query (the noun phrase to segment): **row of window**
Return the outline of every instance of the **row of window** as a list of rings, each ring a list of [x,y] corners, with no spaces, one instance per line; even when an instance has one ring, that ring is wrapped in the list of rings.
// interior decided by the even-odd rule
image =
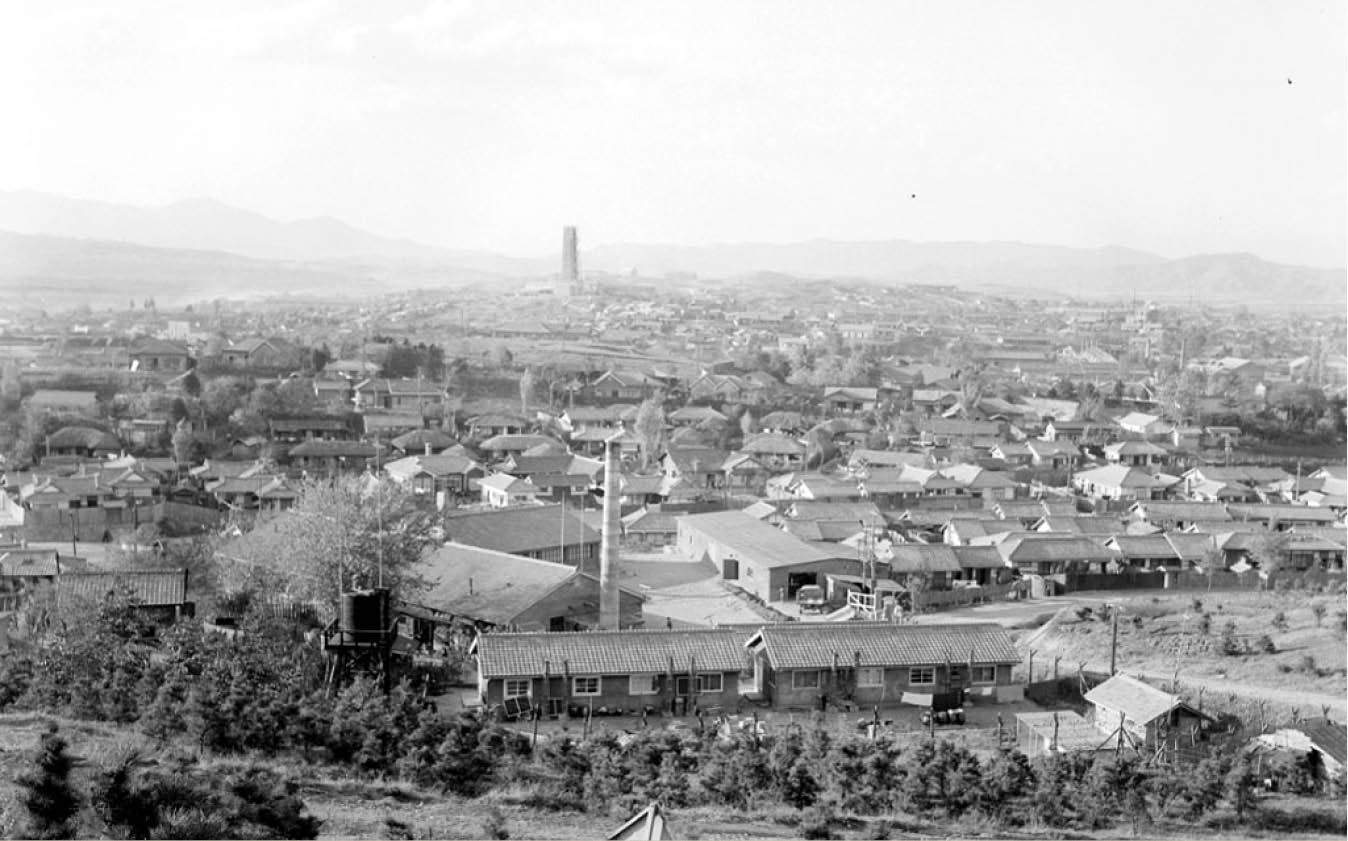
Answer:
[[[659,695],[662,674],[630,674],[628,689],[628,695]],[[597,696],[601,694],[601,678],[597,676],[574,676],[572,680],[572,696]],[[699,693],[718,693],[723,691],[724,683],[722,672],[695,675],[694,692]],[[817,689],[820,685],[822,672],[818,670],[797,670],[792,672],[791,685],[793,689]],[[879,688],[884,684],[884,669],[880,667],[864,667],[857,671],[857,688]],[[936,682],[936,667],[913,667],[908,670],[908,686],[934,686]],[[525,697],[531,695],[532,679],[506,679],[504,683],[504,698]],[[996,684],[996,666],[974,666],[972,676],[973,684]],[[676,695],[689,695],[690,676],[678,674],[675,678]],[[964,667],[951,666],[951,679],[952,683],[962,683]]]
[[[862,667],[857,672],[857,687],[862,688],[877,688],[883,686],[885,670],[881,667]],[[908,670],[908,686],[934,686],[936,682],[936,667],[913,667]],[[817,670],[798,670],[792,672],[792,689],[810,689],[819,687],[822,673]],[[973,670],[973,684],[996,684],[996,666],[975,666]],[[963,668],[952,665],[951,672],[951,683],[961,683],[963,679]]]
[[[629,676],[628,695],[655,695],[660,693],[661,674],[634,674]],[[572,681],[572,696],[597,696],[601,694],[601,678],[597,676],[573,676]],[[722,673],[695,674],[695,692],[700,693],[718,693],[724,690],[724,677]],[[526,697],[531,695],[532,679],[508,679],[503,682],[504,698]],[[679,675],[675,677],[676,695],[689,695],[689,675]]]

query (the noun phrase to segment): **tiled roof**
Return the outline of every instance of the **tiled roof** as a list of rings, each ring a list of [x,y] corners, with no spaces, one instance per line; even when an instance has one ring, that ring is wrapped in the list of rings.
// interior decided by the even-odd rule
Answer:
[[[457,441],[452,437],[442,431],[433,429],[418,429],[395,437],[391,442],[393,446],[405,452],[414,451],[424,451],[425,446],[430,445],[433,451],[439,451],[455,445]]]
[[[1111,560],[1114,554],[1095,541],[1084,537],[1070,537],[1035,533],[1027,535],[1009,537],[996,545],[1005,558],[1013,563],[1067,561],[1093,562]]]
[[[836,662],[842,666],[853,666],[859,653],[861,666],[933,666],[945,663],[968,663],[971,651],[974,664],[1018,663],[1021,659],[1006,631],[997,624],[906,625],[881,622],[846,622],[842,623],[777,623],[764,626],[748,644],[760,639],[766,647],[769,660],[776,669],[831,668]]]
[[[553,675],[614,675],[670,672],[687,673],[691,666],[698,672],[741,672],[747,667],[747,657],[742,647],[744,633],[731,629],[702,629],[597,631],[566,633],[490,633],[478,635],[475,643],[480,675],[487,679],[506,677],[543,675],[546,669]]]
[[[905,574],[916,573],[941,572],[956,573],[962,569],[953,547],[943,544],[926,544],[910,543],[892,545],[890,549],[892,556],[889,562],[892,572]]]
[[[792,438],[776,433],[763,433],[746,440],[741,448],[742,452],[793,455],[805,454],[806,448],[804,444]]]
[[[485,451],[522,451],[545,444],[558,446],[565,451],[565,447],[553,439],[546,436],[530,434],[510,434],[491,437],[481,443],[480,448]]]
[[[1108,465],[1076,473],[1075,479],[1120,488],[1150,488],[1167,487],[1176,483],[1158,476],[1154,476],[1139,468],[1120,465]]]
[[[1339,515],[1327,508],[1286,504],[1239,504],[1233,503],[1228,506],[1229,511],[1233,518],[1253,520],[1293,520],[1307,522],[1332,523],[1337,521]]]
[[[121,445],[119,439],[110,433],[90,427],[64,427],[54,432],[46,438],[46,445],[53,448],[81,447],[95,449],[118,450]]]
[[[376,448],[368,443],[357,441],[332,441],[310,440],[297,445],[289,450],[290,457],[320,457],[374,458],[377,452]]]
[[[1139,501],[1131,508],[1145,516],[1147,520],[1184,521],[1206,521],[1211,522],[1228,521],[1232,519],[1224,504],[1216,502],[1164,501]]]
[[[187,570],[176,571],[102,572],[63,574],[56,580],[61,594],[81,598],[96,600],[102,599],[111,592],[125,588],[130,590],[134,599],[141,605],[150,606],[177,605],[186,602]]]
[[[694,470],[694,463],[699,472],[717,472],[729,454],[724,450],[715,448],[693,447],[670,447],[665,451],[668,457],[681,472]]]
[[[1090,703],[1103,706],[1115,712],[1121,712],[1137,723],[1145,725],[1183,703],[1179,697],[1161,691],[1130,676],[1118,674],[1088,692],[1084,697]]]
[[[1342,766],[1348,758],[1348,731],[1344,724],[1321,718],[1313,718],[1302,723],[1301,730],[1307,735],[1313,746]]]
[[[1006,568],[1006,563],[995,546],[956,546],[952,548],[961,569],[987,569]]]
[[[1176,560],[1178,556],[1175,550],[1163,534],[1140,536],[1119,535],[1112,538],[1107,545],[1114,547],[1124,558],[1140,558]]]
[[[537,493],[538,489],[534,484],[527,479],[523,479],[504,473],[497,473],[478,480],[479,486],[511,493]]]

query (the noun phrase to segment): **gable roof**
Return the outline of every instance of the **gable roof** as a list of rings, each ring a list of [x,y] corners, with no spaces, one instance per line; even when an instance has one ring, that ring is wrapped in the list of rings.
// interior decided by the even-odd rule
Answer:
[[[90,449],[113,450],[119,449],[121,445],[119,439],[113,434],[91,427],[70,426],[59,429],[47,436],[45,443],[48,447],[55,448],[81,447]]]
[[[481,677],[486,679],[543,675],[547,670],[551,675],[666,674],[672,667],[676,674],[689,672],[690,662],[697,672],[743,671],[747,659],[742,647],[743,633],[732,628],[707,628],[703,629],[649,629],[577,632],[501,633],[480,634],[473,644]]]
[[[427,583],[426,589],[406,599],[435,610],[497,625],[506,625],[565,582],[583,574],[575,567],[457,543],[451,541],[426,557],[422,564],[423,576]],[[598,593],[598,581],[594,580],[596,598]]]
[[[903,543],[890,546],[891,557],[888,562],[892,572],[905,574],[938,572],[957,573],[963,568],[952,546],[940,544]]]
[[[1077,473],[1075,477],[1078,480],[1119,488],[1141,488],[1146,489],[1168,487],[1177,483],[1175,478],[1164,478],[1159,475],[1154,476],[1139,468],[1120,465],[1108,465]]]
[[[561,504],[450,513],[444,517],[442,524],[448,541],[509,554],[560,547],[564,536],[567,545],[599,542],[602,536]]]
[[[732,510],[688,515],[680,519],[680,530],[691,529],[720,543],[736,553],[742,561],[750,561],[767,568],[835,559],[835,553],[822,551],[742,511]]]
[[[1183,701],[1177,696],[1166,693],[1128,675],[1118,674],[1092,689],[1084,697],[1087,702],[1122,713],[1135,722],[1144,725],[1182,705]]]
[[[746,647],[763,647],[771,664],[777,669],[809,669],[854,666],[859,660],[860,666],[934,666],[946,663],[967,663],[971,657],[975,663],[1016,663],[1021,659],[1005,629],[995,624],[901,625],[886,622],[844,622],[840,623],[777,623],[765,625],[745,643]]]
[[[1085,537],[1051,535],[1035,533],[1008,536],[996,545],[1005,559],[1012,563],[1022,563],[1068,561],[1094,562],[1111,560],[1115,555],[1098,542]]]

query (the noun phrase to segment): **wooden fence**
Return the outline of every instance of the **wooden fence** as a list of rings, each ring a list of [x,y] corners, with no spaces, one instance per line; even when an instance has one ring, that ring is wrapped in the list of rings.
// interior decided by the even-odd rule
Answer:
[[[939,591],[926,591],[916,597],[917,607],[924,610],[954,607],[991,601],[1008,599],[1023,586],[1017,582],[1000,585],[993,585],[975,588],[961,588]]]

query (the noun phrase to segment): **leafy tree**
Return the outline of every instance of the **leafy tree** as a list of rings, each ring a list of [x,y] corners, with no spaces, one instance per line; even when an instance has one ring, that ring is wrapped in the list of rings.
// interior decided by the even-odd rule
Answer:
[[[372,480],[368,477],[341,476],[329,481],[310,479],[298,484],[299,497],[291,510],[258,524],[252,546],[256,552],[265,552],[268,563],[265,567],[255,564],[226,564],[221,568],[222,586],[228,590],[285,593],[299,602],[319,601],[337,607],[340,594],[353,586],[375,586],[381,582],[395,596],[420,588],[419,564],[426,550],[433,545],[432,520],[409,491],[389,479]]]
[[[662,396],[657,395],[643,401],[639,407],[634,422],[634,433],[638,439],[641,449],[643,467],[648,466],[662,444],[665,431],[665,419]]]
[[[1249,548],[1249,556],[1264,577],[1271,582],[1273,578],[1285,564],[1289,555],[1290,537],[1286,532],[1270,531],[1257,534]]]
[[[537,378],[532,368],[524,370],[519,381],[519,390],[522,414],[526,417],[528,416],[529,406],[530,400],[534,393],[537,383]]]
[[[1279,609],[1274,615],[1270,621],[1271,626],[1276,630],[1280,632],[1287,632],[1289,625],[1285,613]]]
[[[1316,628],[1321,627],[1322,623],[1327,611],[1326,605],[1322,602],[1313,602],[1311,609],[1315,620]]]
[[[16,781],[22,790],[18,800],[28,814],[28,831],[24,834],[35,839],[57,839],[74,838],[77,831],[75,820],[83,800],[70,779],[73,762],[67,751],[67,744],[54,723],[41,738],[34,768],[18,777]]]

